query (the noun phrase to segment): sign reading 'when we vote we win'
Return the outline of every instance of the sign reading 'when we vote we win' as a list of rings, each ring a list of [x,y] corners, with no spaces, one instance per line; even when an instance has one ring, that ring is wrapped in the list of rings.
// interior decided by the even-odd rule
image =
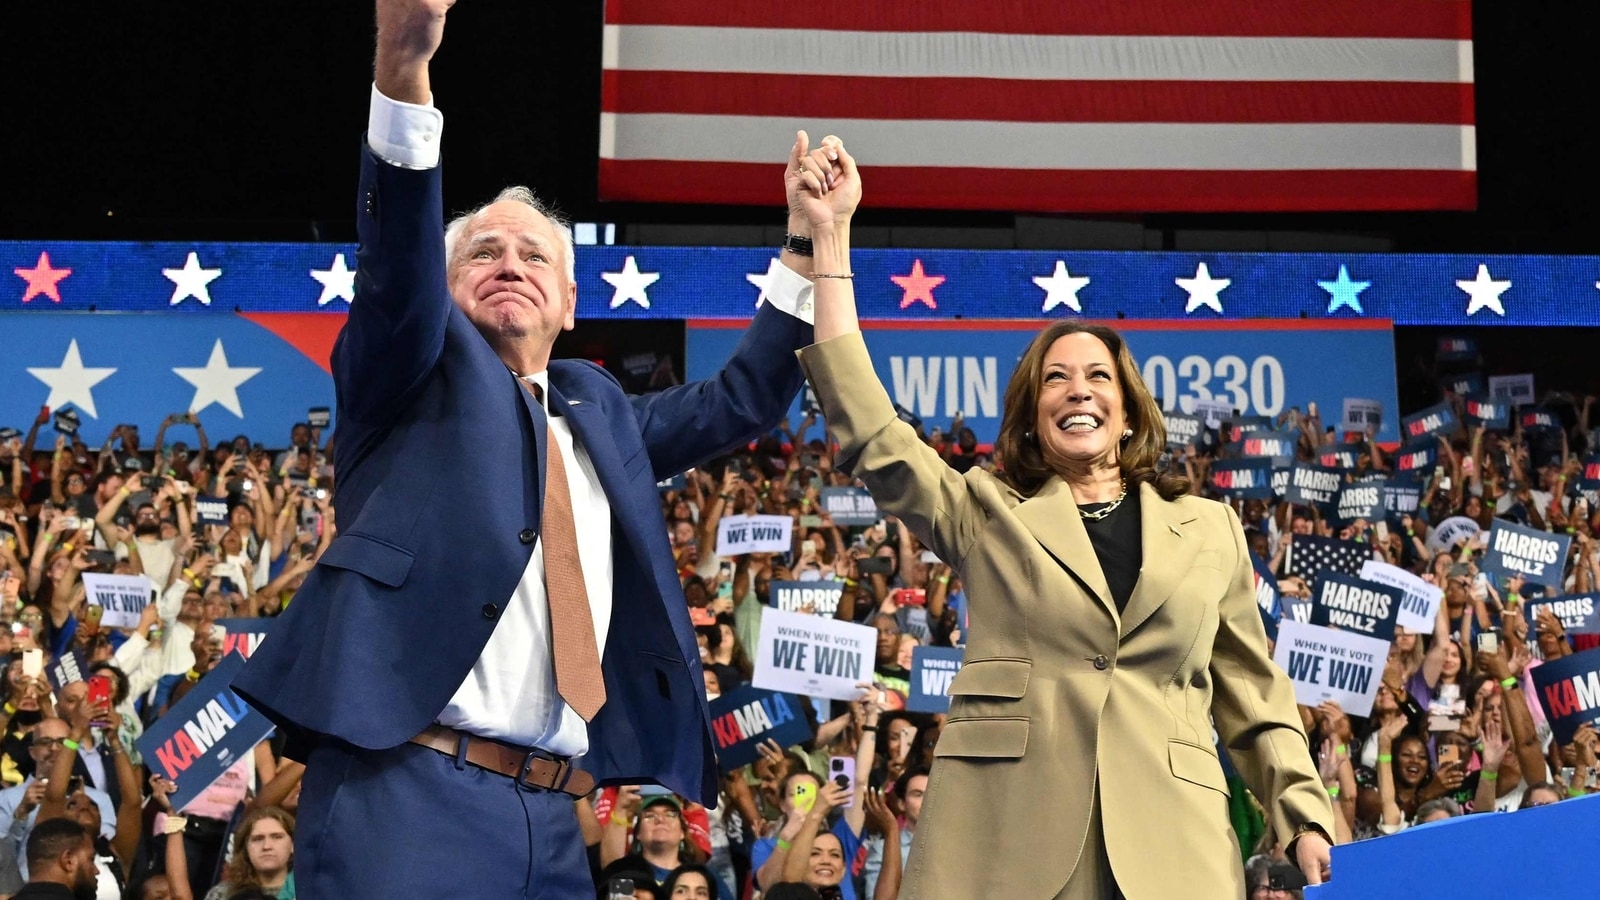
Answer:
[[[271,722],[231,691],[230,684],[245,663],[243,656],[230,653],[136,740],[136,747],[151,769],[178,786],[171,798],[173,808],[180,809],[208,787],[229,768],[250,753],[251,749],[274,729]]]
[[[791,532],[794,522],[790,516],[762,515],[742,515],[738,516],[725,516],[719,521],[716,552],[719,556],[730,557],[751,553],[770,552],[784,553],[791,550]]]
[[[871,627],[807,614],[768,609],[763,613],[752,684],[760,688],[829,699],[854,700],[860,696],[859,682],[872,680],[878,630]]]
[[[1279,636],[1275,647],[1274,662],[1286,672],[1294,688],[1296,703],[1313,707],[1327,700],[1336,701],[1350,715],[1369,716],[1381,682],[1382,670],[1387,660],[1389,641],[1357,633],[1297,622],[1285,617],[1279,624]]]

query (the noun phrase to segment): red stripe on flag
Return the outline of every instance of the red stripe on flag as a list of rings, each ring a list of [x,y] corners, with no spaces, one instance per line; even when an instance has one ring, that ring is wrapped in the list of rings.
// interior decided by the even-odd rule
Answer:
[[[998,209],[1052,212],[1194,211],[1471,210],[1476,204],[1476,172],[1466,171],[1365,170],[1254,171],[1250,170],[1041,170],[875,166],[863,171],[866,188],[874,208]],[[769,206],[781,204],[781,159],[765,164],[600,159],[600,199],[610,201],[740,204]]]
[[[1045,122],[1315,123],[1474,124],[1474,86],[1470,84],[1383,82],[1070,81],[832,76],[807,76],[805,91],[796,91],[793,75],[607,70],[603,73],[602,108],[605,112],[833,118]]]
[[[1376,37],[1468,40],[1471,36],[1471,4],[1465,0],[1072,0],[1035,0],[996,0],[978,5],[966,0],[918,0],[914,3],[836,4],[823,11],[805,4],[752,0],[724,0],[714,3],[686,3],[681,0],[608,0],[604,7],[606,24],[660,25],[891,32],[976,32],[1001,34],[1271,37]]]

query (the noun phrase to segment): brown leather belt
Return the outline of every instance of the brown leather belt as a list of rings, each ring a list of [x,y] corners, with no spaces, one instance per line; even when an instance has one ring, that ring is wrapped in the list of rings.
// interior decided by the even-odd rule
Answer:
[[[466,742],[465,761],[477,767],[509,777],[525,787],[559,791],[577,798],[588,796],[594,788],[594,777],[588,773],[572,766],[570,759],[554,757],[542,751],[515,747],[433,723],[409,741],[453,758],[460,753],[462,740]]]

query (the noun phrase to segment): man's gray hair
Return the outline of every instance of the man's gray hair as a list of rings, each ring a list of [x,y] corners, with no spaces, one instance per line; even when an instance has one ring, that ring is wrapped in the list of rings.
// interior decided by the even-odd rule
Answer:
[[[552,225],[560,237],[564,251],[566,274],[569,282],[575,282],[575,261],[573,232],[567,220],[551,206],[542,201],[530,188],[520,185],[505,187],[492,201],[467,212],[450,221],[445,232],[445,244],[447,271],[452,270],[456,262],[455,252],[460,238],[467,228],[488,206],[502,202],[514,202],[524,204],[545,217]]]

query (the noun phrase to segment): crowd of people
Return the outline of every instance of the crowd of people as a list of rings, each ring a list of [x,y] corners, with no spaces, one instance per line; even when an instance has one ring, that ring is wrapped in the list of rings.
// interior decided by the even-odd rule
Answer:
[[[311,426],[295,424],[282,451],[239,437],[211,446],[193,416],[169,416],[150,448],[125,424],[98,450],[64,434],[40,446],[45,409],[25,434],[13,429],[0,444],[0,653],[5,654],[6,729],[0,747],[0,897],[15,895],[28,880],[68,885],[81,897],[294,897],[292,838],[301,766],[269,738],[181,811],[170,809],[171,783],[149,775],[133,747],[138,735],[222,659],[222,619],[276,616],[335,536],[333,447]],[[857,484],[834,467],[823,425],[810,415],[661,491],[662,512],[698,639],[708,701],[750,682],[771,583],[816,580],[843,586],[834,617],[872,626],[878,633],[874,671],[858,699],[829,716],[826,704],[802,699],[814,738],[791,748],[767,743],[757,763],[726,773],[715,810],[651,786],[607,787],[576,803],[600,898],[895,897],[945,717],[906,711],[912,652],[919,646],[961,647],[966,627],[963,583],[891,518],[870,526],[840,527],[822,507],[821,489]],[[1418,508],[1383,521],[1338,522],[1314,508],[1278,501],[1234,500],[1253,552],[1272,568],[1284,597],[1310,596],[1311,584],[1284,569],[1289,546],[1302,534],[1364,541],[1371,554],[1445,588],[1433,633],[1397,630],[1371,717],[1351,716],[1332,703],[1299,710],[1336,813],[1339,841],[1370,839],[1447,817],[1540,806],[1598,790],[1597,734],[1585,725],[1568,744],[1554,742],[1528,675],[1540,662],[1596,646],[1595,635],[1568,635],[1554,616],[1522,613],[1532,585],[1479,577],[1477,563],[1494,517],[1574,535],[1562,593],[1589,592],[1600,578],[1594,535],[1600,512],[1577,484],[1578,462],[1591,443],[1588,399],[1566,411],[1565,429],[1552,437],[1474,427],[1439,440],[1439,458]],[[1254,801],[1231,806],[1252,897],[1292,896],[1301,883]],[[147,575],[159,591],[135,629],[104,628],[81,579],[94,572]],[[790,516],[794,550],[720,558],[715,547],[721,517],[754,513]],[[923,437],[957,471],[1002,465],[959,420]],[[109,679],[110,700],[91,703],[87,680],[53,685],[26,661],[32,649],[46,663],[80,653],[85,676]],[[1312,415],[1297,421],[1299,459],[1310,461],[1339,437]],[[1183,468],[1202,492],[1213,451],[1176,448],[1165,465]],[[1369,440],[1349,478],[1389,471],[1391,455]],[[1445,547],[1430,539],[1438,524],[1462,515],[1477,524]],[[860,776],[844,787],[830,778],[829,759],[853,757]],[[197,499],[224,499],[226,522],[198,522]],[[1444,728],[1429,715],[1456,697],[1465,705]],[[166,435],[177,427],[195,430],[192,445]],[[1482,650],[1476,635],[1496,633],[1498,648]]]

